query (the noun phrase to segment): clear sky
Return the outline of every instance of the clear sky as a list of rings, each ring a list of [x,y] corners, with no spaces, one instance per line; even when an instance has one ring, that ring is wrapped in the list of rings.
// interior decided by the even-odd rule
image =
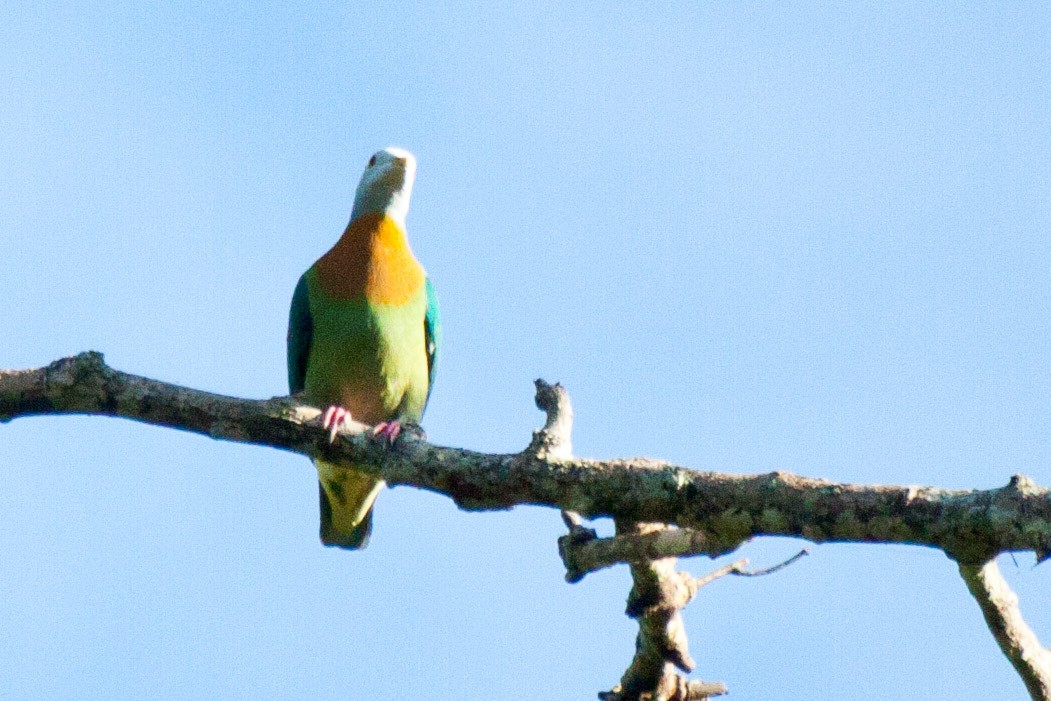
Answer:
[[[1045,3],[324,3],[274,4],[8,3],[0,37],[0,367],[31,367],[86,349],[102,350],[113,367],[214,392],[257,398],[285,393],[285,319],[295,280],[343,231],[356,183],[371,152],[392,143],[416,152],[420,172],[408,221],[411,243],[438,287],[446,342],[425,425],[433,442],[488,451],[518,451],[542,418],[531,403],[534,377],[566,383],[576,405],[576,452],[591,457],[653,456],[700,469],[748,473],[784,470],[842,481],[994,488],[1018,471],[1051,485],[1051,11]],[[635,625],[621,613],[630,582],[624,567],[566,585],[554,542],[563,530],[556,511],[530,507],[483,515],[459,512],[447,498],[400,487],[380,495],[371,547],[355,555],[318,544],[315,472],[306,458],[117,420],[37,417],[0,426],[0,602],[0,697],[18,699],[587,699],[616,682],[632,655]],[[826,545],[772,578],[721,580],[703,591],[685,614],[700,678],[727,681],[735,698],[1026,699],[1024,688],[1000,653],[952,564],[941,552],[912,547]],[[1051,570],[1024,554],[1000,562],[1032,625],[1051,643]],[[760,567],[793,555],[803,542],[765,539],[740,551]],[[698,558],[683,565],[698,574],[714,565]]]

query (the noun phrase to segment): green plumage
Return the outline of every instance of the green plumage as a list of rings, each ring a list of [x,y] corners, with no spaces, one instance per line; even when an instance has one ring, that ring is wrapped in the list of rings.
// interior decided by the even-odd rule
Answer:
[[[440,332],[437,303],[429,280],[425,280],[407,301],[395,305],[372,301],[364,294],[351,299],[339,299],[325,293],[318,263],[302,276],[294,292],[289,320],[288,351],[289,386],[292,393],[302,393],[303,400],[320,407],[338,405],[347,408],[355,420],[371,424],[393,420],[416,423],[422,418],[434,376]],[[318,461],[321,515],[321,539],[325,544],[354,549],[366,545],[371,527],[371,505],[383,483],[363,473]]]

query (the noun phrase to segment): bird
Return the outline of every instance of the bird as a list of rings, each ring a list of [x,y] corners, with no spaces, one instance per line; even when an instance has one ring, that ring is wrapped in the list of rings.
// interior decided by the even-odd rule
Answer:
[[[325,407],[321,420],[333,442],[341,426],[352,419],[372,426],[371,437],[392,446],[405,424],[418,424],[425,410],[434,380],[441,337],[441,323],[435,291],[426,273],[409,248],[405,222],[416,174],[416,159],[410,152],[392,145],[371,155],[357,188],[349,222],[339,240],[300,277],[293,294],[289,316],[287,354],[289,393],[312,406]],[[384,481],[351,467],[315,460],[319,479],[320,539],[324,545],[354,550],[366,547],[372,529],[372,507]]]

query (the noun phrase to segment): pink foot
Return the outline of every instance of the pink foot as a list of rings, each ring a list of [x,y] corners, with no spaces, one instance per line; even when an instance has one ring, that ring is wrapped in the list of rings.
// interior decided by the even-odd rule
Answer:
[[[388,422],[382,422],[374,427],[373,432],[373,438],[384,441],[389,445],[393,445],[398,436],[402,430],[401,423],[397,420],[393,420]]]
[[[351,420],[351,415],[349,411],[343,407],[336,405],[332,405],[327,408],[323,415],[322,422],[323,428],[329,430],[329,442],[334,443],[339,430],[342,425]]]

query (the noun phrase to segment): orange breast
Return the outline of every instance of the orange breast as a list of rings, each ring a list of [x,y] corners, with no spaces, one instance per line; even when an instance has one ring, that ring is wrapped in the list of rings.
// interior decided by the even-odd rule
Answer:
[[[318,279],[324,293],[332,298],[348,300],[364,298],[371,302],[393,305],[403,304],[420,292],[425,280],[425,272],[410,250],[405,233],[397,222],[382,213],[368,213],[353,220],[335,246],[317,261],[315,266]]]

